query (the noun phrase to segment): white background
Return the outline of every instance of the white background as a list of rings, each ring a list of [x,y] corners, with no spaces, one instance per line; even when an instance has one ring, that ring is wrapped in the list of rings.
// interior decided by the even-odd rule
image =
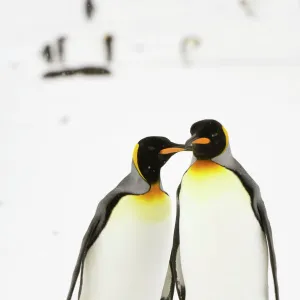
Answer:
[[[176,142],[184,142],[189,136],[189,127],[195,121],[205,118],[214,118],[222,122],[229,132],[233,154],[260,185],[272,225],[277,256],[281,299],[295,300],[300,298],[299,285],[300,252],[299,237],[299,158],[300,34],[300,6],[297,0],[251,0],[254,16],[247,17],[234,0],[186,1],[130,0],[121,2],[104,0],[97,2],[99,11],[93,22],[86,22],[81,11],[81,0],[59,0],[45,1],[29,0],[1,2],[0,7],[1,32],[0,66],[0,299],[11,300],[21,299],[42,300],[65,299],[82,237],[98,203],[130,170],[132,149],[138,140],[148,135],[164,135]],[[89,78],[79,77],[45,81],[41,79],[41,74],[48,70],[39,53],[44,43],[54,41],[58,35],[68,34],[66,65],[78,65],[102,60],[101,38],[107,31],[116,35],[116,61],[113,66],[114,74],[111,78]],[[164,188],[174,197],[177,186],[190,161],[190,153],[180,153],[169,161],[162,174]],[[178,50],[181,37],[196,33],[202,41],[201,47],[193,54],[194,64],[189,68],[183,67]],[[134,50],[142,45],[144,51],[139,53]],[[270,279],[270,293],[273,297],[273,287]]]

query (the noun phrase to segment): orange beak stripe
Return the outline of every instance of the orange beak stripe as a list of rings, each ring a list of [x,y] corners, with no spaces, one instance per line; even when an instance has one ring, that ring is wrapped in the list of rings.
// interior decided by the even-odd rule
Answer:
[[[159,153],[162,154],[169,154],[179,152],[184,150],[183,148],[173,147],[169,148],[162,149]]]
[[[208,138],[202,137],[203,138],[199,138],[192,142],[194,144],[208,144],[212,141]]]

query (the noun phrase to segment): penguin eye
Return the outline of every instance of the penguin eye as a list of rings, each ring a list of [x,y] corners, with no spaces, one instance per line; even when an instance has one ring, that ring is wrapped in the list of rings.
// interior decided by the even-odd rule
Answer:
[[[213,135],[212,133],[212,137],[214,137],[218,136],[218,133],[214,133]]]

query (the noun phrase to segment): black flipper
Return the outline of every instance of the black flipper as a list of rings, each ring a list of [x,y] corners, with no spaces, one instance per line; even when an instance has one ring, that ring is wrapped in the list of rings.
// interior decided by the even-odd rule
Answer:
[[[260,215],[262,228],[266,236],[267,240],[270,258],[272,272],[273,274],[273,279],[275,291],[275,300],[279,300],[279,288],[277,274],[277,268],[276,257],[273,242],[272,231],[270,223],[267,214],[266,208],[263,201],[262,200],[258,202],[258,210]]]
[[[161,300],[172,300],[174,296],[174,289],[176,285],[177,293],[179,300],[185,300],[186,294],[184,281],[181,267],[180,252],[179,243],[180,245],[179,228],[180,207],[179,202],[179,195],[181,187],[181,183],[177,190],[177,201],[176,218],[173,239],[173,244],[170,258],[169,267],[162,295]]]
[[[277,267],[276,258],[273,241],[272,232],[271,226],[268,218],[266,208],[261,196],[260,190],[258,185],[242,166],[236,159],[233,158],[225,164],[220,163],[222,165],[236,174],[250,195],[252,206],[253,211],[265,235],[267,240],[268,250],[270,258],[272,272],[275,292],[275,299],[280,300],[279,293],[279,289],[277,271]]]
[[[180,202],[179,198],[181,187],[181,182],[178,187],[176,195],[177,199],[177,204],[176,219],[174,233],[173,243],[173,247],[171,257],[172,268],[174,275],[176,287],[177,292],[179,300],[185,300],[186,296],[186,292],[183,274],[181,265],[180,248],[180,236],[179,231],[180,209]]]
[[[71,300],[77,281],[80,272],[81,273],[80,280],[78,295],[78,299],[80,299],[81,292],[83,283],[83,274],[84,262],[87,254],[89,250],[96,240],[104,228],[106,224],[113,209],[117,203],[126,193],[116,188],[116,189],[111,192],[100,202],[98,206],[95,214],[83,238],[81,246],[75,267],[73,273],[69,290],[67,297],[67,300]]]
[[[171,300],[173,299],[175,282],[174,279],[171,268],[171,266],[169,263],[167,272],[163,289],[161,297],[161,300]]]
[[[87,253],[89,249],[88,245],[89,245],[98,222],[101,222],[101,219],[97,220],[96,214],[90,224],[83,238],[80,250],[75,267],[73,273],[71,283],[71,285],[68,293],[67,300],[71,300],[77,280],[78,276],[81,271],[80,283],[78,295],[78,300],[80,297],[83,280],[83,271],[84,261]]]
[[[84,262],[87,254],[89,250],[105,227],[114,208],[122,197],[126,195],[138,195],[146,193],[150,187],[148,183],[141,178],[138,172],[132,163],[132,169],[130,173],[118,184],[116,188],[106,195],[99,203],[94,216],[84,236],[79,253],[75,267],[73,273],[69,290],[67,297],[67,300],[71,300],[78,279],[79,273],[81,273],[80,280],[78,295],[78,299],[80,299],[81,292],[83,284],[83,276]]]

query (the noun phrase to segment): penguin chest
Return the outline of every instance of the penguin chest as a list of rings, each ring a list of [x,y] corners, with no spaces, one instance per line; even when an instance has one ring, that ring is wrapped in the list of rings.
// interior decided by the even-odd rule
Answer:
[[[172,231],[171,204],[168,195],[162,194],[148,196],[127,196],[122,198],[113,210],[105,228],[89,252],[85,264],[83,290],[81,300],[118,300],[123,299],[138,300],[145,299],[147,300],[160,299],[166,274],[168,267],[168,263],[172,245]]]
[[[187,299],[234,300],[251,300],[267,300],[267,251],[265,238],[252,210],[250,197],[237,176],[232,172],[212,162],[196,162],[189,170],[183,178],[180,195],[180,245],[182,266],[187,292]]]

